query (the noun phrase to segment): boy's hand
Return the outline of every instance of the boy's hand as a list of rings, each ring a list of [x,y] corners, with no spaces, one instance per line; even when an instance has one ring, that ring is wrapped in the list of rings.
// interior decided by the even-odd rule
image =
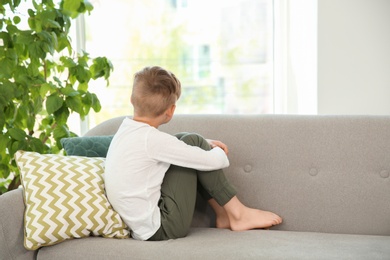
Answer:
[[[227,156],[228,152],[228,149],[227,145],[223,143],[220,141],[216,140],[206,139],[209,144],[212,148],[218,147],[222,149],[225,153]]]

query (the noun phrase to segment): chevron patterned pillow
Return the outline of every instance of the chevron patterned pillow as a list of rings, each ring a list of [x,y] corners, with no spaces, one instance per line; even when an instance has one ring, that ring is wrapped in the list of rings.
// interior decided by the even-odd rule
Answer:
[[[109,203],[105,195],[103,177],[105,159],[97,157],[93,158],[74,156],[68,156],[48,154],[43,155],[33,152],[17,151],[15,157],[21,176],[21,181],[24,191],[24,199],[26,204],[24,226],[24,247],[29,250],[35,250],[41,247],[56,244],[68,239],[92,236],[99,236],[113,238],[129,238],[129,232],[125,224]]]

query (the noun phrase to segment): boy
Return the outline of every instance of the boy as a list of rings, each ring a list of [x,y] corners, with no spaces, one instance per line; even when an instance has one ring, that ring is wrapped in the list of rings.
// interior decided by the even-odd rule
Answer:
[[[176,102],[179,98],[181,93],[181,86],[179,80],[170,72],[160,67],[148,67],[135,74],[131,102],[134,108],[134,115],[132,119],[128,118],[124,120],[112,141],[106,158],[105,175],[105,181],[107,196],[113,207],[121,216],[130,229],[133,238],[140,240],[163,240],[179,238],[187,235],[191,224],[194,211],[197,189],[206,198],[216,214],[216,227],[221,228],[229,228],[233,230],[247,230],[257,228],[267,228],[281,223],[282,219],[274,213],[249,208],[242,204],[236,196],[236,192],[226,179],[222,169],[229,166],[227,146],[219,141],[207,140],[196,134],[181,133],[174,136],[159,131],[157,127],[170,121],[176,108]]]

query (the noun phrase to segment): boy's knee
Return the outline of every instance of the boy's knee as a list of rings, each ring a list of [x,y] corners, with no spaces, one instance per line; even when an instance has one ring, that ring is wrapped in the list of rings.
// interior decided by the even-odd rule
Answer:
[[[177,133],[173,135],[180,140],[181,140],[182,137],[190,133],[187,132],[179,132],[181,133]]]
[[[182,135],[180,138],[180,140],[186,143],[186,144],[199,147],[205,150],[210,150],[211,148],[205,138],[204,139],[201,135],[194,133],[189,133]]]

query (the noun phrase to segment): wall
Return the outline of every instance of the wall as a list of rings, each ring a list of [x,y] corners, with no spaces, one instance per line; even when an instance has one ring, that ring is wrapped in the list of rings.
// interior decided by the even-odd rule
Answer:
[[[317,0],[274,0],[274,103],[274,113],[279,114],[317,114],[317,11]]]
[[[361,114],[390,115],[390,0],[318,0],[318,110],[318,114]]]

